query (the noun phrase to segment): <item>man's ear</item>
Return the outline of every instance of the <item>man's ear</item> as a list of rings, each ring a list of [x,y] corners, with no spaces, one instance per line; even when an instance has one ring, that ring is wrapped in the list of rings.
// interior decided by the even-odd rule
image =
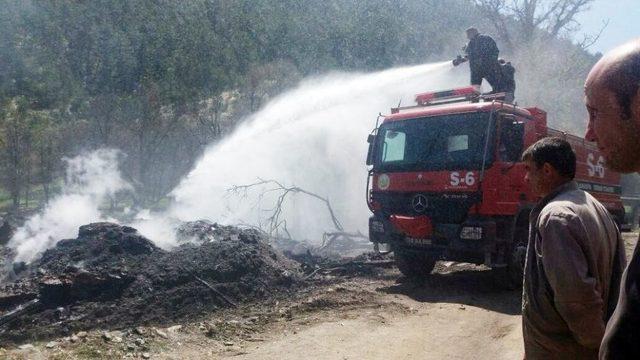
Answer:
[[[544,163],[544,165],[542,165],[542,173],[544,174],[544,178],[548,181],[553,181],[556,177],[558,173],[558,169],[557,171],[550,163]]]

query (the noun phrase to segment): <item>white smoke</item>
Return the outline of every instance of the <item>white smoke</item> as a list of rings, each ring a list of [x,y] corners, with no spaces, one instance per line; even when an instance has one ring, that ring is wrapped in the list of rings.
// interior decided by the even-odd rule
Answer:
[[[234,185],[254,184],[258,178],[276,180],[286,186],[296,186],[329,199],[345,230],[366,232],[367,220],[369,215],[365,200],[367,136],[375,126],[378,113],[388,111],[402,100],[402,106],[414,105],[414,95],[420,92],[465,86],[467,70],[453,69],[449,62],[443,62],[388,70],[369,74],[352,74],[336,73],[303,81],[298,87],[274,99],[262,109],[248,118],[232,135],[208,149],[195,167],[173,191],[174,205],[164,214],[144,214],[144,220],[132,225],[164,247],[173,244],[173,219],[184,221],[204,218],[227,224],[240,224],[265,225],[265,219],[271,214],[279,192],[268,192],[273,186],[265,186],[249,189],[246,197],[230,195],[228,189]],[[296,195],[286,201],[281,218],[287,220],[287,228],[295,239],[319,240],[323,231],[334,230],[325,205],[317,200],[305,195]]]
[[[328,199],[346,231],[366,231],[369,213],[365,203],[367,136],[375,126],[377,115],[402,102],[403,106],[412,105],[415,93],[465,86],[467,70],[453,69],[448,62],[393,69],[369,74],[354,74],[336,73],[305,80],[296,88],[276,98],[250,117],[230,136],[207,149],[194,168],[172,192],[174,204],[164,213],[140,212],[132,226],[164,249],[175,245],[175,226],[181,221],[205,219],[225,224],[246,224],[264,226],[265,220],[272,212],[278,193],[267,191],[273,186],[265,186],[248,189],[244,198],[227,192],[232,186],[254,183],[259,178],[277,180],[285,186],[296,186]],[[103,216],[99,206],[116,192],[130,188],[118,171],[118,152],[111,150],[99,150],[67,161],[67,182],[62,195],[54,199],[42,213],[31,218],[16,233],[9,245],[17,251],[16,261],[30,262],[61,239],[77,237],[78,226],[97,221],[116,221]],[[309,196],[295,195],[285,202],[281,219],[287,220],[287,227],[294,239],[317,241],[325,231],[334,230],[325,204]]]
[[[118,169],[118,160],[119,152],[115,150],[101,149],[88,154],[65,160],[67,166],[66,173],[66,184],[62,190],[62,194],[53,199],[46,207],[43,212],[32,217],[20,228],[16,232],[8,245],[17,252],[15,261],[31,262],[45,250],[53,246],[62,239],[76,237],[79,226],[96,221],[111,220],[103,216],[99,207],[107,198],[122,190],[131,188],[122,178]]]

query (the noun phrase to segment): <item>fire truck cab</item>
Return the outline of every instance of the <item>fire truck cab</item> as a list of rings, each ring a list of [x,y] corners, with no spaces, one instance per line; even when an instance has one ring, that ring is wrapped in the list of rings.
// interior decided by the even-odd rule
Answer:
[[[529,213],[538,199],[530,190],[524,180],[525,168],[520,159],[523,150],[541,138],[548,136],[560,136],[570,142],[577,156],[576,180],[580,187],[590,192],[604,204],[619,224],[624,220],[624,210],[620,197],[620,176],[604,167],[604,159],[595,145],[579,137],[548,128],[546,112],[536,107],[523,108],[501,101],[501,94],[481,95],[471,87],[445,91],[417,94],[415,106],[393,109],[369,136],[367,202],[373,214],[369,220],[369,238],[375,245],[388,244],[394,252],[395,261],[402,273],[409,277],[424,276],[431,272],[437,260],[443,259],[486,265],[494,270],[497,280],[510,289],[521,285],[528,233]]]

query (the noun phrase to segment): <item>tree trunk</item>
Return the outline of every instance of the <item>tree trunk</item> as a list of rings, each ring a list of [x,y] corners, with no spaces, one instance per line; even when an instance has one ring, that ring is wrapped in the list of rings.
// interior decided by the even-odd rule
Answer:
[[[44,205],[47,205],[49,202],[49,195],[50,197],[49,190],[49,185],[47,182],[43,182],[42,184],[44,196]]]

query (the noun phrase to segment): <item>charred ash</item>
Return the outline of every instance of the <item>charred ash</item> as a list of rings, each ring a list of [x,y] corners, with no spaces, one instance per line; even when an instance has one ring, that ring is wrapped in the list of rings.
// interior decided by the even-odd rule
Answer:
[[[110,223],[94,223],[80,227],[77,239],[61,240],[55,247],[46,251],[41,258],[32,264],[14,267],[19,270],[14,281],[0,285],[0,345],[29,339],[64,336],[80,330],[97,329],[118,329],[140,325],[162,325],[195,318],[219,309],[291,291],[303,279],[298,262],[289,259],[271,247],[263,234],[256,230],[224,226],[204,221],[184,223],[177,232],[180,245],[170,251],[160,249],[133,228]]]

